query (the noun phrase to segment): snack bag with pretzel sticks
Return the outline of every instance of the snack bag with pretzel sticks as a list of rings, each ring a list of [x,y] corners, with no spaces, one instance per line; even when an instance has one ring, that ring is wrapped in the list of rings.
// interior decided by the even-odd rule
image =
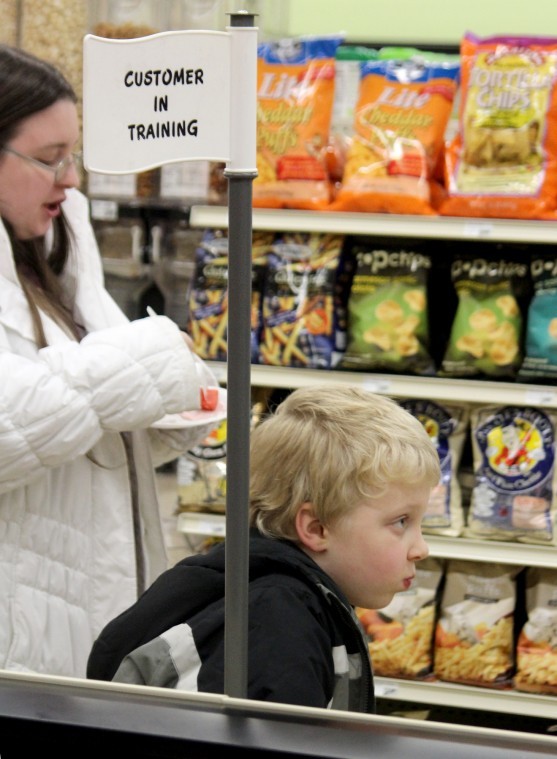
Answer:
[[[517,668],[514,683],[516,690],[557,695],[557,570],[550,568],[533,567],[526,570],[526,605],[527,619],[519,634],[517,645]]]
[[[322,369],[331,368],[334,362],[335,332],[336,319],[334,304],[335,283],[344,240],[342,235],[312,233],[286,233],[277,237],[268,256],[262,311],[263,315],[263,325],[259,349],[260,363],[279,366],[289,366]]]
[[[294,208],[317,210],[325,208],[330,203],[332,187],[327,169],[327,151],[333,107],[335,82],[335,53],[343,38],[337,34],[332,36],[289,38],[260,44],[258,48],[257,99],[257,176],[253,183],[253,207]]]
[[[457,537],[462,534],[464,526],[464,514],[461,489],[458,478],[458,471],[469,423],[470,412],[467,406],[448,403],[440,404],[430,400],[410,399],[399,402],[401,406],[407,410],[421,422],[438,451],[441,468],[441,478],[437,486],[432,490],[427,509],[422,521],[422,529],[424,533]]]
[[[511,685],[515,667],[514,644],[514,617],[517,601],[516,578],[521,568],[468,561],[450,560],[447,565],[446,578],[438,621],[436,626],[434,650],[434,674],[441,680],[495,688],[505,688]]]
[[[205,230],[201,241],[196,250],[196,264],[195,273],[189,295],[189,309],[188,332],[192,337],[196,353],[203,359],[225,361],[227,356],[228,286],[228,239],[222,230]],[[251,363],[257,363],[259,339],[261,327],[261,301],[266,260],[266,254],[272,242],[274,235],[268,232],[256,232],[252,239],[252,296],[251,319]]]
[[[557,193],[557,89],[555,85],[557,73],[557,37],[509,36],[479,37],[467,32],[461,42],[462,80],[458,131],[447,147],[445,155],[445,182],[448,195],[439,208],[442,214],[456,216],[514,218],[542,218],[555,210]]]
[[[343,369],[375,371],[388,371],[429,375],[434,374],[434,365],[429,353],[429,341],[427,279],[431,261],[420,246],[411,242],[403,248],[375,239],[368,244],[364,241],[353,246],[351,254],[356,262],[348,302],[348,323],[347,346],[340,363]]]
[[[444,134],[451,114],[458,86],[460,61],[447,55],[446,59],[417,51],[415,55],[405,58],[388,58],[361,62],[359,96],[355,111],[353,138],[347,153],[340,189],[330,208],[334,210],[398,213],[433,214],[441,192],[434,179],[434,173],[443,145]]]
[[[428,558],[420,562],[416,567],[416,576],[409,590],[396,594],[389,605],[379,610],[356,608],[356,613],[369,640],[368,646],[375,674],[379,676],[421,679],[431,675],[433,667],[433,640],[436,618],[439,588],[443,577],[443,564],[435,559]]]

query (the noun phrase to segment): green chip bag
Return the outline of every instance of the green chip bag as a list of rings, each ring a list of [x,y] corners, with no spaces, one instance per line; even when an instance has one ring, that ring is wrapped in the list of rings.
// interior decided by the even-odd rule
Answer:
[[[471,258],[456,256],[451,268],[451,277],[459,300],[452,326],[449,342],[442,363],[442,374],[446,376],[466,377],[471,376],[515,377],[522,360],[521,346],[523,323],[522,311],[517,289],[517,281],[528,276],[528,268],[525,262],[484,258]]]
[[[346,349],[341,364],[341,368],[421,374],[433,374],[434,368],[428,349],[427,274],[432,261],[416,247],[403,248],[391,246],[378,247],[362,244],[354,247],[351,252],[355,260],[355,265],[348,303],[348,336]]]

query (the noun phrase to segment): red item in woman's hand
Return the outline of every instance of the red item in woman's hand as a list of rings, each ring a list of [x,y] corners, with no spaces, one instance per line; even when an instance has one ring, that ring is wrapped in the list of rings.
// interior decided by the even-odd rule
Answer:
[[[201,410],[212,411],[216,409],[218,402],[219,395],[218,391],[218,387],[208,387],[200,389],[201,403]]]

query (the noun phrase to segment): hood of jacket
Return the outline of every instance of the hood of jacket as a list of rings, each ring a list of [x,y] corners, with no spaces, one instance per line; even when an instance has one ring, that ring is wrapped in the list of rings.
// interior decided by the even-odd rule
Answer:
[[[166,630],[186,620],[211,603],[225,596],[225,542],[210,549],[208,553],[191,556],[181,561],[158,578],[136,603],[109,623],[94,644],[88,663],[87,676],[93,679],[110,680],[124,657],[134,649],[156,637]],[[291,575],[306,580],[311,588],[319,587],[325,596],[330,592],[345,608],[347,614],[353,614],[350,605],[340,590],[315,562],[293,543],[285,540],[275,540],[264,537],[252,528],[249,541],[249,578],[250,582],[261,576],[278,575]]]

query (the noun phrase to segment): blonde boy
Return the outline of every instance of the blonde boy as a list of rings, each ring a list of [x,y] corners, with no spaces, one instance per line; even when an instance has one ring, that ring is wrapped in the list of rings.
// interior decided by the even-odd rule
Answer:
[[[357,387],[322,385],[295,390],[252,433],[250,460],[250,557],[248,659],[248,698],[364,712],[374,711],[373,682],[367,644],[352,607],[383,608],[396,593],[408,589],[415,574],[415,564],[429,554],[420,529],[431,491],[441,478],[438,455],[422,425],[394,401]],[[161,576],[134,606],[107,626],[93,647],[88,670],[89,677],[222,694],[224,662],[224,543],[205,554],[189,557]]]

